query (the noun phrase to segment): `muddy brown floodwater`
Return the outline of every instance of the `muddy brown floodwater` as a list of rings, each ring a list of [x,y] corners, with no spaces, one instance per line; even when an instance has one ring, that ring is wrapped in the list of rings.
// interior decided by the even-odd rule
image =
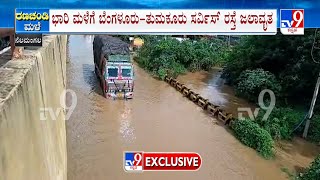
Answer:
[[[182,180],[195,179],[202,180],[212,179],[217,180],[227,180],[286,179],[286,174],[281,171],[278,164],[271,160],[265,160],[258,156],[255,151],[243,145],[233,137],[227,129],[221,125],[213,118],[204,113],[201,109],[183,97],[166,83],[154,79],[139,67],[135,67],[135,98],[129,101],[117,100],[108,100],[102,97],[94,72],[92,45],[93,36],[84,36],[76,35],[69,38],[69,50],[70,62],[68,66],[68,88],[76,92],[78,101],[77,106],[71,117],[67,122],[68,170],[68,180],[115,180],[132,179],[161,180],[165,179]],[[146,172],[137,174],[127,173],[123,171],[123,151],[139,151],[180,151],[197,152],[202,156],[203,162],[201,169],[195,172]],[[224,86],[220,78],[207,79],[208,76],[203,73],[190,74],[179,78],[201,93],[212,98],[212,101],[233,109],[241,105],[250,107],[251,105],[240,99],[234,97],[231,90]]]

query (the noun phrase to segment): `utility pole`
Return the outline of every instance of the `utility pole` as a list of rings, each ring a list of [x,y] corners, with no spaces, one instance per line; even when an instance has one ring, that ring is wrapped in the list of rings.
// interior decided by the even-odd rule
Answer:
[[[310,108],[308,114],[308,118],[306,122],[305,128],[303,134],[303,138],[306,138],[307,136],[310,125],[311,120],[313,113],[314,108],[316,101],[319,89],[320,83],[320,73],[319,73],[316,85],[314,92],[313,97]]]

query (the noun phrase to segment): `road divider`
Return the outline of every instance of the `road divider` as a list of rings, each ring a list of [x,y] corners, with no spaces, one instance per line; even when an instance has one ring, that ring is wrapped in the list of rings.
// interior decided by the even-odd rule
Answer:
[[[166,76],[164,80],[166,82],[176,89],[178,91],[184,95],[182,96],[184,96],[196,104],[204,110],[209,114],[213,116],[217,119],[221,121],[226,125],[230,126],[235,119],[232,114],[233,113],[229,113],[224,110],[219,106],[212,104],[209,100],[204,98],[199,94],[186,87],[186,86],[175,79],[171,77]]]
[[[208,106],[209,100],[207,99],[205,99],[200,96],[199,95],[198,104],[202,109],[206,110],[207,108],[207,104]]]
[[[178,82],[177,81],[176,88],[180,93],[182,89],[183,89],[184,85]]]
[[[182,92],[183,95],[185,96],[189,96],[190,90],[189,88],[185,87]]]

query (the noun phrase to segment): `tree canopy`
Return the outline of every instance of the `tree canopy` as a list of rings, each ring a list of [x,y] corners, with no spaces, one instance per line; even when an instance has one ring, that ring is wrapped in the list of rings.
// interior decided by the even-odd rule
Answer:
[[[274,36],[246,36],[242,37],[238,45],[232,48],[226,59],[224,75],[231,84],[237,83],[239,75],[246,70],[261,69],[268,71],[275,75],[280,82],[282,87],[282,94],[284,98],[306,97],[309,99],[312,95],[317,77],[320,71],[320,48],[315,48],[311,54],[313,43],[315,47],[320,47],[320,32],[315,33],[315,29],[307,29],[304,36],[284,36],[279,33]],[[315,39],[317,43],[314,44]]]

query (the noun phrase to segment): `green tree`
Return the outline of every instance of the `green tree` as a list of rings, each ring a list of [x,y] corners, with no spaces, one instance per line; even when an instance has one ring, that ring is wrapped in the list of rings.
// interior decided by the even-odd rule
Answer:
[[[216,65],[220,65],[223,60],[224,51],[227,49],[226,44],[222,41],[218,39],[208,40],[196,40],[198,41],[185,40],[181,42],[174,38],[168,37],[164,38],[163,36],[151,37],[146,36],[144,45],[138,52],[138,56],[136,60],[140,66],[144,68],[156,76],[163,78],[166,74],[174,77],[187,71],[209,70]]]
[[[314,38],[314,30],[310,29],[307,29],[304,36],[285,36],[278,33],[276,36],[246,36],[242,37],[238,45],[233,48],[226,58],[226,64],[224,74],[229,83],[233,84],[237,83],[237,79],[244,70],[251,70],[259,68],[274,74],[281,84],[283,92],[282,97],[285,98],[296,99],[298,93],[300,98],[305,98],[309,99],[311,98],[317,76],[320,70],[320,64],[315,63],[312,59],[311,54],[311,50]],[[313,55],[316,60],[320,61],[320,50],[314,51]],[[320,35],[318,32],[316,39],[320,40]]]

